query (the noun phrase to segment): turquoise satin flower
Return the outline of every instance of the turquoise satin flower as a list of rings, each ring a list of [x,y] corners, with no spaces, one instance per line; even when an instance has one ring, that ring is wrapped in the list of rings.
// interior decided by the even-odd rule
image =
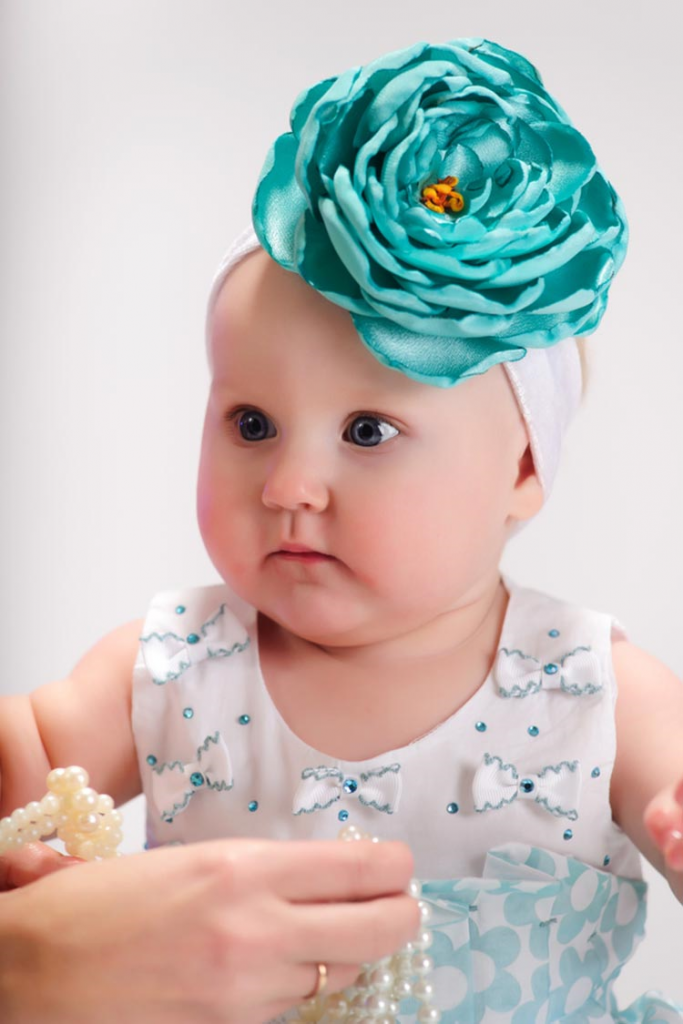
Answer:
[[[350,311],[360,337],[380,361],[422,381],[447,386],[501,362],[522,358],[529,349],[595,330],[605,310],[609,285],[626,254],[627,228],[622,203],[598,167],[591,147],[545,90],[536,69],[520,55],[489,41],[464,39],[441,45],[419,44],[321,82],[301,94],[291,111],[291,131],[278,137],[268,154],[253,202],[253,222],[261,244],[279,264],[297,273],[326,298]],[[423,195],[423,189],[455,177],[463,209],[441,209]]]

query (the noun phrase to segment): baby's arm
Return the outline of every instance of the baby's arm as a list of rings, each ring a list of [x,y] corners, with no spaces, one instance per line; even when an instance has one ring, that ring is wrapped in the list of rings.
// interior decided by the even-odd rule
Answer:
[[[683,809],[681,787],[683,780],[683,683],[664,664],[627,641],[617,641],[613,646],[613,660],[618,690],[616,709],[617,750],[610,793],[613,818],[628,835],[646,858],[665,876],[678,899],[683,903],[683,839],[676,837],[675,833],[683,834]]]
[[[141,789],[131,726],[132,674],[143,622],[137,620],[123,626],[104,637],[81,659],[68,678],[45,685],[28,695],[0,697],[0,816],[9,814],[14,808],[41,797],[45,791],[45,777],[52,767],[79,764],[87,769],[94,789],[111,794],[117,804],[136,796]]]

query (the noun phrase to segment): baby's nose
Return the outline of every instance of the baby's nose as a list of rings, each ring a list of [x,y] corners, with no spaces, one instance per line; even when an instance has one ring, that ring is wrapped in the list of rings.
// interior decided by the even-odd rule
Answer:
[[[316,457],[301,451],[290,450],[281,452],[275,456],[268,470],[262,494],[263,504],[268,508],[290,510],[303,509],[320,512],[326,508],[329,502],[329,487],[325,471],[324,460],[322,465],[320,456]]]

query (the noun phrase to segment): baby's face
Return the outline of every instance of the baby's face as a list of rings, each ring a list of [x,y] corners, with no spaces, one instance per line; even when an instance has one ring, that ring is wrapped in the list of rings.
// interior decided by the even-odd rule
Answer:
[[[206,548],[221,576],[241,597],[294,634],[321,644],[345,646],[376,641],[407,632],[468,601],[493,579],[513,518],[531,514],[518,496],[519,461],[528,444],[523,423],[502,366],[447,390],[418,383],[379,363],[360,342],[348,313],[328,302],[300,279],[257,250],[231,272],[218,297],[212,324],[212,381],[205,422],[198,489],[198,517]]]

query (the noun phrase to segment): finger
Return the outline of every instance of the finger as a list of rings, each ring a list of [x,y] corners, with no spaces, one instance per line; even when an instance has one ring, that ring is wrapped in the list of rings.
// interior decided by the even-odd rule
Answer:
[[[666,838],[663,849],[666,863],[670,867],[676,871],[683,871],[683,830],[679,829],[672,829]]]
[[[643,820],[655,843],[663,850],[669,832],[683,824],[683,810],[675,798],[676,785],[671,784],[660,791],[650,802],[645,809]]]
[[[316,991],[318,983],[318,963],[293,965],[289,968],[280,988],[282,1000],[271,1008],[269,1019],[285,1012],[293,1006],[301,1005],[309,1001]],[[361,963],[353,965],[345,964],[323,964],[326,970],[326,981],[323,991],[325,996],[339,992],[353,985],[361,971]]]
[[[394,953],[416,937],[420,923],[420,912],[416,901],[406,894],[364,902],[329,904],[301,904],[293,908],[294,915],[290,927],[290,957],[293,962],[319,962],[354,965],[360,963],[373,962]]]
[[[414,864],[411,852],[405,844],[396,842],[373,843],[369,841],[344,842],[327,840],[323,841],[291,842],[282,843],[277,856],[273,856],[272,844],[259,844],[259,848],[249,860],[250,869],[255,870],[262,876],[262,884],[286,900],[295,902],[340,901],[364,900],[405,891],[412,876]]]
[[[13,889],[26,885],[54,872],[83,862],[78,858],[65,856],[46,844],[40,843],[29,843],[19,848],[8,852],[0,858],[0,890]]]

